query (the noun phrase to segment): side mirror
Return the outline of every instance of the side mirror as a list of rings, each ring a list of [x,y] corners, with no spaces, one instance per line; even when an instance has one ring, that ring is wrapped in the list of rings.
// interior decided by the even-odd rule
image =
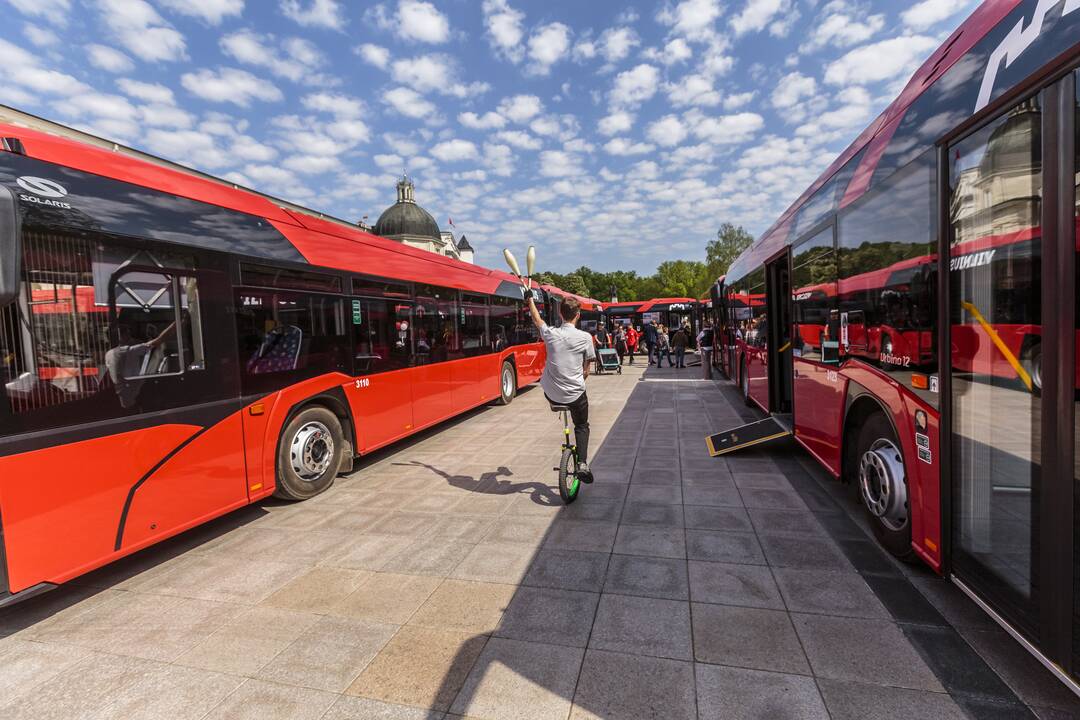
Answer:
[[[10,189],[0,186],[0,307],[8,305],[18,297],[20,282],[21,254],[21,244],[19,240],[19,221],[18,210],[15,196]]]

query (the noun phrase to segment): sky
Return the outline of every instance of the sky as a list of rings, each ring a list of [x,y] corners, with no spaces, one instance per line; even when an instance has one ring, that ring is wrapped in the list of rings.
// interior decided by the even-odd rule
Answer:
[[[0,54],[5,66],[0,102],[344,219],[374,221],[396,198],[395,184],[405,170],[416,184],[416,198],[444,228],[468,236],[481,264],[501,266],[501,248],[537,245],[539,268],[564,272],[584,264],[600,271],[623,269],[649,274],[665,259],[704,259],[704,247],[724,221],[763,233],[900,91],[910,75],[979,3],[969,0],[390,0],[376,3],[328,0],[0,0],[6,22],[0,28]]]

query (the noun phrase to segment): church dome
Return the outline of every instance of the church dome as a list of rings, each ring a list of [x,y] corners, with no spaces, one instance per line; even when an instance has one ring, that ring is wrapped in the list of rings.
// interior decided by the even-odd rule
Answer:
[[[397,185],[398,201],[382,213],[374,226],[375,235],[393,238],[400,236],[409,236],[430,239],[436,242],[441,241],[440,228],[433,216],[417,204],[414,197],[414,184],[405,177]]]

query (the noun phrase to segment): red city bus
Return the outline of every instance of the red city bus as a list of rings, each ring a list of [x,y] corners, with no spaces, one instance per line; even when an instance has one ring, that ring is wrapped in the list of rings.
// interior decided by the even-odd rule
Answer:
[[[989,0],[977,9],[920,68],[899,96],[753,246],[737,258],[715,290],[728,351],[721,361],[749,404],[775,415],[831,474],[852,485],[880,542],[898,557],[919,559],[952,579],[1029,647],[1060,677],[1080,692],[1080,563],[1080,432],[1076,423],[1080,383],[1080,300],[1077,257],[1080,209],[1080,104],[1080,3],[1049,0]]]
[[[642,326],[646,320],[653,321],[671,328],[680,326],[688,321],[695,330],[699,323],[700,302],[693,298],[656,298],[648,300],[613,303],[602,303],[603,312],[610,322],[627,325]]]
[[[268,495],[304,500],[326,490],[337,473],[350,470],[355,458],[487,402],[509,403],[519,388],[538,379],[546,357],[514,276],[418,250],[134,152],[115,152],[25,127],[0,125],[0,558],[0,607],[41,591]],[[557,289],[533,291],[542,305]]]

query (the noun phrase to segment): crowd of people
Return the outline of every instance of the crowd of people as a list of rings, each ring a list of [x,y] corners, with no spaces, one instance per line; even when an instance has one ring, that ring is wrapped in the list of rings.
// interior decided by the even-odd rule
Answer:
[[[616,350],[620,365],[634,365],[636,357],[644,355],[649,365],[663,367],[665,357],[670,368],[685,369],[687,351],[695,346],[701,349],[707,374],[710,366],[706,354],[712,350],[712,332],[711,323],[706,321],[700,332],[694,336],[689,320],[685,320],[680,326],[672,328],[660,323],[646,321],[643,326],[617,322],[611,331],[602,322],[592,334],[596,348]]]

